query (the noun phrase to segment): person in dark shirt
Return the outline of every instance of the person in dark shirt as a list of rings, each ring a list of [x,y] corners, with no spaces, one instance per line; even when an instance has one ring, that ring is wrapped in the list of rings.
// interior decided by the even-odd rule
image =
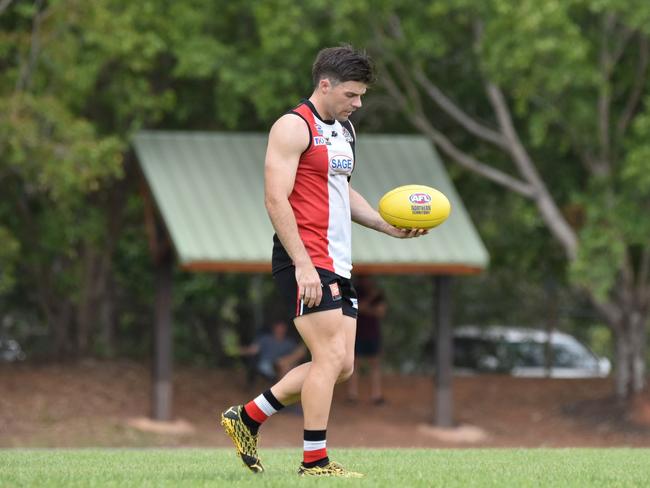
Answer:
[[[357,401],[359,396],[359,368],[365,361],[370,369],[371,400],[376,406],[385,403],[382,390],[381,355],[381,321],[385,316],[387,309],[387,303],[383,292],[369,275],[360,275],[355,284],[358,297],[358,314],[355,347],[355,365],[354,372],[348,383],[348,399],[353,402]]]
[[[284,376],[290,370],[299,363],[301,359],[305,356],[306,350],[303,344],[298,344],[298,342],[288,335],[288,327],[285,321],[275,321],[271,327],[271,331],[263,334],[254,342],[248,346],[240,348],[240,354],[248,356],[256,356],[255,368],[257,372],[269,380],[273,381]]]

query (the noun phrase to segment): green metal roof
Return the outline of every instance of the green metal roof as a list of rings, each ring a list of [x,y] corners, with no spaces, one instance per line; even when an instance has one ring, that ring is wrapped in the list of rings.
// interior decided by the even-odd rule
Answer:
[[[264,206],[263,169],[267,134],[148,131],[139,133],[135,138],[135,149],[148,184],[170,235],[182,267],[197,270],[259,271],[270,269],[270,263],[273,229]],[[477,272],[486,267],[489,259],[486,249],[432,145],[424,137],[407,135],[368,135],[360,134],[356,150],[356,165],[351,184],[375,207],[383,194],[394,187],[416,183],[435,187],[444,193],[451,201],[452,213],[448,220],[425,237],[407,240],[396,239],[353,224],[353,261],[356,271],[392,273],[415,272],[454,274]]]

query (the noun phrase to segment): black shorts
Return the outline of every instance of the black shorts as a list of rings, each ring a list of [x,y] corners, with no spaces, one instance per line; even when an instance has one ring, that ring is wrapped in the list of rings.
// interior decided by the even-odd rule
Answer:
[[[319,305],[310,308],[299,298],[294,266],[290,266],[279,271],[273,275],[287,308],[288,318],[292,320],[299,316],[321,311],[341,308],[344,315],[356,318],[358,309],[356,292],[350,279],[342,277],[330,271],[320,268],[315,268],[320,276],[322,288],[322,298]]]

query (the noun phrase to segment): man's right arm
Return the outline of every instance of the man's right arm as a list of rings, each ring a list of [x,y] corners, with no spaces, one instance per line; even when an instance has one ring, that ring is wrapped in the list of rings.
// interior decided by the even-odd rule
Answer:
[[[304,121],[297,116],[288,114],[280,118],[273,126],[270,131],[265,162],[265,202],[266,208],[277,235],[296,267],[296,278],[300,297],[308,307],[318,305],[322,297],[320,278],[311,260],[299,235],[294,213],[288,199],[293,189],[300,156],[309,144],[310,132]]]

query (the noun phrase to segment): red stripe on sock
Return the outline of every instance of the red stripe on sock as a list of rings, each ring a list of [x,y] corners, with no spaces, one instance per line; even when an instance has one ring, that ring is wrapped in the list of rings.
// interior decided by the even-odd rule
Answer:
[[[245,405],[244,408],[249,416],[254,420],[261,424],[269,417],[256,405],[255,401],[251,401]]]
[[[317,461],[327,457],[327,449],[325,448],[309,451],[304,451],[304,458],[303,462],[308,463]]]

